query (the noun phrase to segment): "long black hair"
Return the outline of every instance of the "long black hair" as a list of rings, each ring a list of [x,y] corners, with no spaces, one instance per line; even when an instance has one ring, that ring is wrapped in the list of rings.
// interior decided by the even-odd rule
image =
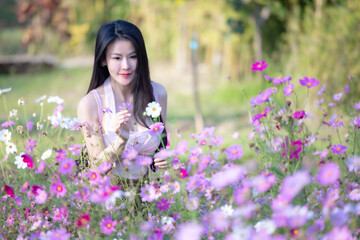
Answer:
[[[132,93],[134,96],[133,108],[135,120],[144,127],[148,127],[143,114],[145,108],[149,102],[155,101],[152,84],[151,83],[149,67],[147,54],[144,40],[141,32],[138,27],[131,23],[123,20],[118,20],[106,23],[99,29],[96,40],[95,49],[95,53],[93,71],[91,81],[89,86],[88,93],[92,90],[102,85],[109,76],[109,72],[107,66],[103,66],[103,63],[106,59],[106,54],[107,46],[114,41],[124,39],[131,41],[135,49],[137,57],[137,67],[135,73],[134,81],[132,83]]]

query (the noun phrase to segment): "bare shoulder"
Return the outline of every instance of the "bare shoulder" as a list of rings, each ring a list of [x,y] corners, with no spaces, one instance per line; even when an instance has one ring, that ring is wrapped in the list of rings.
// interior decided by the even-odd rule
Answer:
[[[77,115],[81,122],[89,121],[90,122],[94,122],[98,121],[98,108],[96,100],[93,94],[92,93],[88,93],[88,94],[81,98],[77,106]]]
[[[159,97],[160,98],[165,98],[167,97],[167,93],[166,89],[162,84],[152,81],[152,85],[154,89],[154,90],[157,94]]]

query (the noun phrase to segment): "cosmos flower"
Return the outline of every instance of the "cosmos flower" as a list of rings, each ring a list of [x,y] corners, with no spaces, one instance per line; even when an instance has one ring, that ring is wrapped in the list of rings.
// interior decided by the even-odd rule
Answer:
[[[284,86],[283,92],[285,96],[290,96],[294,90],[294,85],[291,83],[290,83],[286,86]]]
[[[26,142],[24,143],[25,147],[25,152],[30,153],[32,153],[34,148],[35,148],[37,141],[35,139],[29,138],[28,142]]]
[[[158,210],[162,211],[166,211],[170,206],[170,204],[167,199],[163,198],[162,197],[161,201],[157,201],[156,204],[158,205],[157,208]]]
[[[88,214],[84,214],[80,216],[77,221],[77,226],[79,227],[88,226],[90,222],[91,218],[92,217]]]
[[[335,163],[331,162],[327,162],[327,163],[319,167],[319,171],[317,175],[316,179],[319,184],[323,186],[327,186],[333,184],[337,181],[340,176],[340,170],[339,166]]]
[[[243,154],[244,154],[244,150],[243,152],[242,147],[241,145],[231,145],[228,147],[229,148],[225,150],[226,156],[228,160],[232,160],[241,159]]]
[[[252,64],[251,70],[256,71],[262,71],[266,69],[268,65],[267,65],[265,60],[260,61],[262,62],[256,62]]]
[[[64,175],[65,175],[69,174],[73,172],[73,167],[77,164],[71,159],[66,158],[62,160],[59,164],[59,172]]]
[[[333,154],[344,154],[346,152],[347,148],[347,146],[340,144],[336,144],[334,145],[330,148],[330,149]]]
[[[304,77],[303,79],[299,79],[300,84],[303,86],[305,86],[309,88],[316,87],[319,83],[319,81],[314,78],[312,78]]]
[[[150,134],[154,135],[152,136],[157,136],[161,134],[163,132],[164,128],[164,124],[161,122],[157,122],[149,126],[150,132]]]
[[[154,101],[152,102],[150,102],[147,106],[145,110],[146,111],[146,115],[153,118],[156,118],[160,116],[160,113],[162,109],[159,103],[158,103]]]
[[[130,111],[132,108],[132,104],[128,102],[126,103],[123,102],[119,107],[119,112],[127,110]]]

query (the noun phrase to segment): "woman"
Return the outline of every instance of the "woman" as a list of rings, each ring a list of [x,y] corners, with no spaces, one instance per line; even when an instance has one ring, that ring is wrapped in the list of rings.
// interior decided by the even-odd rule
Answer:
[[[119,179],[129,179],[134,183],[148,174],[148,168],[140,165],[133,161],[128,161],[124,165],[122,156],[125,149],[127,151],[134,148],[139,155],[151,155],[160,147],[162,140],[159,135],[149,135],[149,127],[152,123],[149,118],[143,114],[147,105],[151,102],[156,101],[161,105],[161,114],[160,119],[165,125],[167,104],[167,93],[163,85],[151,81],[145,44],[140,30],[134,24],[121,20],[105,23],[99,30],[96,41],[93,71],[91,80],[87,95],[80,100],[77,110],[77,115],[81,122],[86,122],[83,133],[90,160],[90,168],[94,169],[103,162],[110,161],[114,167],[107,173],[116,184]],[[153,164],[159,168],[167,168],[167,162],[162,159],[155,158]],[[133,106],[130,108],[122,106]]]

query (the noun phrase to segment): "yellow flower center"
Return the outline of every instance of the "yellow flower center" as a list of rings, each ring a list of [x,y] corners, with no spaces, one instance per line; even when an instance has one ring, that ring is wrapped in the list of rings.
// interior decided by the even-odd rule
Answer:
[[[62,191],[62,187],[60,186],[58,186],[57,189],[58,192],[61,192]]]
[[[309,82],[305,85],[310,86],[311,86],[311,83]]]
[[[111,228],[112,226],[111,222],[110,224],[109,222],[107,225],[107,228]]]

